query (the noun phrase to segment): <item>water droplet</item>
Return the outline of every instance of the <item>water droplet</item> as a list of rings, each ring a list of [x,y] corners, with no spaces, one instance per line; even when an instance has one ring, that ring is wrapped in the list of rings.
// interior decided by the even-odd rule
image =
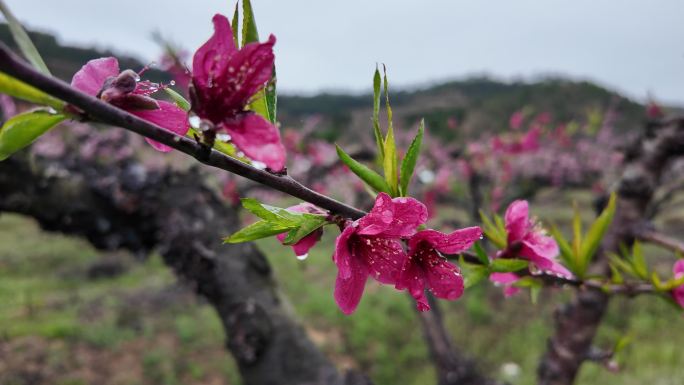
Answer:
[[[308,253],[301,255],[297,255],[296,258],[301,261],[303,261],[307,259],[308,257]]]

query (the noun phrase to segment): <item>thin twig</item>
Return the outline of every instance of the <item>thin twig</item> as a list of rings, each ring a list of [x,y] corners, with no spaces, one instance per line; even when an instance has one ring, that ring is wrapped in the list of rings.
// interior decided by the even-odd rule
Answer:
[[[673,238],[654,230],[644,230],[636,234],[637,238],[643,241],[651,243],[680,254],[684,254],[684,242],[677,239]]]
[[[191,156],[204,164],[228,171],[308,202],[334,213],[357,219],[363,216],[365,212],[345,204],[327,196],[315,192],[286,175],[280,176],[253,167],[213,149],[207,154],[203,146],[192,139],[175,134],[74,88],[59,79],[40,73],[17,56],[4,44],[0,42],[0,70],[24,82],[72,105],[83,111],[93,120],[123,128],[159,142]]]

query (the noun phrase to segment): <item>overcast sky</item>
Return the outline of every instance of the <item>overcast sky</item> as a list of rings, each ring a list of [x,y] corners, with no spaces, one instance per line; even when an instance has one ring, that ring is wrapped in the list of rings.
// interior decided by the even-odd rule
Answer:
[[[551,74],[561,74],[593,80],[642,100],[651,95],[661,101],[684,104],[684,0],[331,0],[253,0],[261,38],[272,32],[278,39],[276,48],[279,88],[294,92],[309,92],[321,90],[368,91],[376,61],[388,64],[391,84],[404,86],[418,86],[475,74],[486,74],[505,79]],[[100,46],[135,55],[146,61],[156,60],[160,50],[150,37],[155,30],[176,43],[193,51],[211,35],[211,18],[214,13],[232,14],[233,0],[5,0],[17,17],[30,27],[57,33],[63,43]]]

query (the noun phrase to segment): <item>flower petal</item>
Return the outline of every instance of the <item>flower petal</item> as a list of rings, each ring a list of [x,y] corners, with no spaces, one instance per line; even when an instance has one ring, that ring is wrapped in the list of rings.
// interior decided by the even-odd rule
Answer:
[[[406,237],[411,236],[416,233],[416,229],[427,220],[427,209],[425,205],[413,198],[400,197],[392,199],[388,194],[381,192],[376,198],[375,204],[371,211],[359,221],[359,229],[358,233],[364,235],[381,235],[384,237]]]
[[[528,202],[524,200],[516,200],[509,205],[506,211],[504,219],[505,219],[505,227],[508,234],[508,239],[509,245],[512,241],[521,240],[530,227]]]
[[[492,273],[489,278],[490,281],[504,286],[504,296],[509,297],[519,293],[521,289],[512,285],[520,279],[520,277],[513,273]]]
[[[365,265],[355,258],[350,260],[350,269],[351,273],[348,278],[343,278],[341,268],[338,272],[335,285],[334,296],[336,302],[344,314],[349,315],[355,311],[362,296],[364,290],[368,275]]]
[[[116,76],[120,73],[119,66],[117,59],[113,57],[106,57],[104,58],[94,59],[87,62],[73,77],[71,82],[71,86],[92,96],[96,96],[102,88],[108,77]]]
[[[179,108],[175,104],[165,101],[158,101],[159,109],[153,110],[135,110],[129,111],[130,113],[159,126],[167,130],[183,136],[187,133],[189,126],[186,112]],[[170,152],[172,148],[148,138],[145,140],[157,150],[163,152]]]
[[[355,231],[355,227],[350,225],[345,228],[336,239],[335,244],[335,250],[333,256],[333,260],[338,268],[338,278],[348,279],[352,276],[351,258],[352,260],[350,240]]]
[[[414,263],[411,259],[407,258],[400,274],[395,287],[398,290],[408,289],[409,294],[416,300],[416,305],[419,311],[426,311],[430,309],[429,303],[425,294],[425,279],[423,271],[418,263]]]
[[[264,163],[267,167],[274,171],[280,171],[284,169],[286,157],[285,149],[280,139],[280,134],[278,128],[259,115],[250,112],[241,114],[239,118],[224,122],[222,126],[230,135],[233,143],[251,159],[257,161]]]
[[[213,18],[214,29],[214,33],[195,53],[193,57],[193,81],[196,87],[211,87],[214,83],[216,78],[226,71],[229,59],[237,50],[233,37],[230,23],[226,17],[217,13]]]
[[[269,40],[264,43],[255,42],[247,44],[229,58],[227,65],[228,70],[220,80],[226,91],[223,93],[225,106],[245,106],[253,96],[260,90],[265,87],[272,76],[275,58],[273,51],[273,47],[276,41],[275,36],[270,35]]]
[[[482,235],[482,231],[479,227],[475,226],[454,231],[448,235],[432,229],[420,231],[410,238],[409,243],[409,252],[412,253],[417,247],[420,242],[427,242],[434,248],[439,251],[446,254],[457,254],[471,247],[473,243],[480,239]]]
[[[542,234],[542,233],[533,231],[527,234],[522,241],[522,247],[519,253],[519,255],[528,259],[536,264],[540,268],[544,270],[551,270],[553,267],[553,260],[559,253],[559,248],[555,240],[551,237]]]
[[[432,259],[433,263],[425,270],[426,283],[436,297],[449,300],[454,300],[458,298],[463,294],[464,288],[463,278],[457,266],[443,258],[439,257],[436,259]]]
[[[371,277],[380,282],[386,284],[396,284],[400,272],[400,268],[407,257],[399,240],[375,237],[370,237],[358,236],[353,244],[352,253],[357,253],[361,260],[366,262]]]

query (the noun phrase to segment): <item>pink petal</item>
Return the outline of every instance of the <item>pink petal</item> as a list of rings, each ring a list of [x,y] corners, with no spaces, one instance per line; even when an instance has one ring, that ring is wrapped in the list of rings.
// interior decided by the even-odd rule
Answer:
[[[482,232],[479,227],[470,227],[454,231],[448,235],[435,230],[426,230],[420,231],[410,238],[409,243],[409,249],[411,254],[415,250],[420,242],[426,242],[439,251],[446,254],[457,254],[466,250],[472,246],[472,244],[481,238]]]
[[[520,279],[520,277],[513,273],[493,273],[489,276],[490,281],[504,286],[504,293],[505,297],[509,297],[514,295],[520,292],[521,289],[512,285]]]
[[[223,128],[230,134],[232,142],[251,159],[257,161],[264,163],[267,167],[274,171],[280,171],[284,169],[286,157],[285,149],[280,139],[280,134],[278,128],[259,115],[252,113],[243,113],[239,118],[223,124]]]
[[[429,303],[425,294],[425,280],[423,271],[419,264],[415,263],[410,259],[406,258],[405,262],[396,284],[395,287],[398,290],[408,289],[409,294],[416,300],[416,305],[419,311],[426,311],[430,309]]]
[[[117,59],[113,57],[106,57],[104,58],[94,59],[87,62],[73,77],[71,82],[71,86],[92,96],[96,96],[98,94],[107,78],[118,75],[120,72]]]
[[[358,257],[366,263],[371,277],[380,282],[386,284],[395,284],[399,275],[401,266],[406,258],[406,255],[399,240],[375,237],[367,237],[359,236],[351,253],[359,253],[354,257]]]
[[[233,37],[230,23],[226,17],[217,13],[213,18],[214,30],[214,34],[195,53],[193,57],[193,80],[196,86],[203,87],[207,87],[213,84],[215,79],[221,74],[227,70],[228,64],[228,60],[237,50]]]
[[[457,266],[449,262],[445,258],[440,258],[437,263],[426,269],[425,273],[427,284],[435,296],[436,297],[449,300],[454,300],[458,298],[463,294],[464,288],[464,284],[463,279]]]
[[[338,273],[335,286],[334,297],[336,302],[344,314],[348,315],[354,312],[358,305],[363,293],[368,275],[365,265],[355,258],[349,259],[350,263],[350,268],[351,274],[346,278],[343,277],[341,268]]]
[[[297,257],[301,257],[307,255],[309,251],[320,239],[323,233],[322,229],[318,229],[304,237],[294,244],[292,246],[293,251]],[[279,241],[283,242],[286,236],[286,233],[283,233],[276,236]]]
[[[276,41],[276,37],[270,34],[268,42],[262,43],[254,42],[246,45],[233,55],[230,58],[227,64],[228,71],[220,81],[226,86],[228,91],[224,100],[225,105],[230,106],[245,106],[253,96],[266,85],[272,76],[275,58],[273,51],[273,47]],[[234,72],[230,71],[234,68]]]
[[[553,268],[553,260],[559,253],[559,248],[555,240],[551,237],[550,237],[534,231],[527,234],[522,241],[523,246],[519,253],[519,255],[528,259],[536,264],[540,269],[549,270]]]
[[[354,234],[355,228],[350,225],[345,228],[336,239],[335,246],[335,250],[333,256],[333,260],[336,264],[338,268],[338,278],[348,279],[352,276],[351,258],[352,260],[350,240],[352,235]]]
[[[510,204],[506,211],[504,219],[505,219],[505,227],[508,234],[509,245],[512,241],[520,240],[528,230],[529,226],[529,215],[528,202],[524,200],[516,200]]]
[[[675,279],[677,279],[684,275],[684,259],[678,259],[680,260],[676,261],[673,267],[673,272],[675,275]]]
[[[287,208],[288,211],[292,211],[298,213],[307,213],[319,215],[327,215],[328,213],[324,210],[308,202],[304,202]]]
[[[568,278],[572,278],[573,274],[565,267],[556,260],[552,260],[552,267],[546,271],[557,275],[563,277]]]
[[[172,103],[165,101],[158,101],[160,109],[152,110],[135,110],[129,111],[130,113],[159,126],[178,135],[184,136],[187,132],[189,128],[187,117],[187,113]],[[163,152],[170,152],[172,148],[148,138],[145,140],[157,150]]]
[[[416,229],[427,220],[428,213],[425,205],[413,198],[408,198],[402,197],[393,199],[387,194],[381,191],[376,198],[375,204],[372,210],[364,217],[359,222],[359,229],[358,233],[364,235],[381,235],[385,237],[407,237],[416,233]]]

